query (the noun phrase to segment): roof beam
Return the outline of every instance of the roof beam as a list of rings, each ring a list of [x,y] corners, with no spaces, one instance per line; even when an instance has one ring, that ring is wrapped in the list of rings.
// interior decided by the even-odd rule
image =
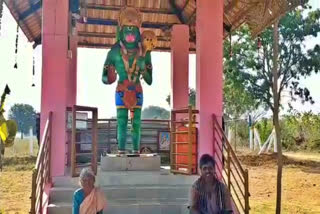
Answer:
[[[77,46],[82,47],[80,46],[84,47],[101,48],[111,48],[112,46],[113,45],[106,44],[90,43],[81,42],[77,44],[79,45]],[[168,47],[157,47],[156,46],[155,51],[167,51],[165,52],[171,51],[171,48],[170,47],[166,48]],[[193,52],[196,50],[193,48],[189,48],[190,53],[191,52]]]
[[[87,22],[83,24],[103,25],[116,26],[118,25],[118,21],[117,20],[109,19],[103,19],[91,18],[87,18]],[[163,29],[167,28],[176,23],[169,24],[165,23],[159,23],[143,22],[142,25],[143,28]]]
[[[13,8],[18,17],[17,23],[20,27],[23,32],[30,42],[31,42],[33,38],[34,40],[34,36],[32,32],[28,26],[28,25],[23,22],[24,21],[20,19],[21,14],[19,12],[17,8],[16,3],[15,1],[11,1],[12,4],[11,5]],[[29,37],[27,35],[28,33]],[[26,31],[28,32],[25,32]]]
[[[118,11],[122,9],[124,7],[122,6],[111,5],[93,4],[87,4],[86,8],[88,9],[105,10]],[[142,7],[141,7],[137,7],[138,10],[143,13],[151,13],[162,14],[171,15],[176,14],[171,11],[166,9],[146,8]]]
[[[102,25],[117,26],[118,24],[117,20],[107,19],[103,19],[91,18],[87,18],[87,20],[84,24]]]
[[[186,0],[186,1],[182,9],[183,12],[184,10],[187,6],[188,5],[190,0]]]
[[[127,6],[127,0],[124,0],[124,6]]]
[[[116,38],[116,34],[110,33],[101,33],[91,32],[79,31],[78,34],[78,36],[89,37],[107,38]]]
[[[196,9],[195,9],[191,16],[189,18],[186,23],[189,24],[193,22],[195,20],[196,16]]]
[[[90,37],[105,38],[112,38],[110,39],[116,38],[116,34],[110,33],[102,33],[94,32],[90,32],[80,31],[82,32],[78,32],[78,36],[86,37]],[[168,37],[159,36],[157,37],[158,41],[170,41],[170,38]]]
[[[255,3],[253,3],[250,5],[240,13],[236,14],[235,18],[234,16],[233,19],[232,28],[235,29],[239,27],[243,22],[238,22],[240,21],[244,18],[249,11],[256,6],[259,2]]]
[[[41,2],[40,0],[35,3],[31,3],[31,2],[30,0],[30,5],[29,9],[26,10],[19,14],[19,19],[22,20],[26,19],[28,17],[32,14],[37,11],[41,8]]]
[[[35,12],[37,19],[37,23],[38,23],[40,30],[42,27],[42,18],[39,14]],[[36,0],[29,0],[29,5],[31,8],[33,4],[34,6],[34,3],[32,3]],[[41,36],[41,29],[40,31],[40,38]],[[36,38],[35,39],[36,41]]]
[[[227,13],[232,9],[237,6],[237,5],[239,1],[240,0],[233,0],[224,8],[225,12],[226,13]]]

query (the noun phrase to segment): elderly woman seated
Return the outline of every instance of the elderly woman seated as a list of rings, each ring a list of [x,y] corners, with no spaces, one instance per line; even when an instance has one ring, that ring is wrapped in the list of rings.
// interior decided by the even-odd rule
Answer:
[[[95,176],[93,172],[89,169],[86,168],[81,171],[79,185],[80,183],[81,188],[75,191],[73,198],[73,214],[102,214],[103,210],[106,206],[106,199],[104,195],[104,193],[94,186],[95,180]]]
[[[233,213],[232,211],[230,194],[224,184],[217,179],[215,175],[215,162],[212,156],[208,155],[209,154],[204,154],[200,159],[200,171],[201,175],[199,179],[196,180],[191,189],[191,195],[190,214],[229,214]]]

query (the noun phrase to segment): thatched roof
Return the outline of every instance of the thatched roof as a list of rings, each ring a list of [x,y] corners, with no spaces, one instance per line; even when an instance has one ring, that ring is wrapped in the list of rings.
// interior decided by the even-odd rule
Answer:
[[[170,51],[170,37],[171,27],[175,24],[188,24],[190,27],[190,49],[194,52],[196,33],[195,29],[196,13],[196,0],[80,0],[81,4],[81,13],[88,18],[86,23],[77,23],[77,27],[79,39],[79,47],[108,48],[112,46],[115,42],[116,27],[120,9],[125,6],[133,6],[140,10],[142,17],[142,28],[154,31],[158,38],[158,46],[155,50],[162,51]],[[253,36],[258,34],[274,22],[277,18],[305,1],[306,0],[224,0],[224,35],[227,36],[229,32],[236,29],[241,25],[245,23],[249,25]],[[42,15],[41,6],[41,0],[4,0],[9,9],[30,42],[41,43],[41,19]]]

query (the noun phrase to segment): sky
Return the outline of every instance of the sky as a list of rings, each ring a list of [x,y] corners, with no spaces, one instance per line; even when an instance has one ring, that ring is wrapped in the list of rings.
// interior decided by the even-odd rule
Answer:
[[[6,83],[11,89],[11,94],[7,97],[5,109],[10,109],[10,107],[16,103],[30,104],[38,111],[40,111],[41,79],[41,45],[34,50],[32,48],[32,43],[28,42],[22,31],[19,33],[18,56],[17,54],[18,69],[14,69],[15,57],[15,48],[16,28],[17,24],[6,7],[4,7],[3,16],[1,23],[0,46],[0,93],[2,93]],[[99,111],[99,118],[109,118],[116,115],[116,109],[114,103],[114,93],[116,84],[110,85],[105,85],[101,82],[102,68],[109,49],[96,49],[78,48],[77,104],[80,105],[98,107]],[[171,57],[170,53],[158,52],[152,52],[153,72],[153,83],[150,87],[146,83],[142,83],[144,91],[144,108],[153,105],[160,106],[169,110],[171,108],[166,101],[166,97],[170,94],[171,88],[171,84],[170,80],[171,74]],[[320,73],[301,80],[301,84],[308,87],[316,103],[314,105],[306,104],[303,105],[299,102],[295,102],[294,107],[299,111],[312,111],[316,113],[320,113]],[[196,63],[194,54],[189,54],[189,88],[195,88],[195,77]],[[311,39],[306,43],[306,47],[312,47],[315,43],[320,41],[320,36],[317,38]],[[310,4],[315,8],[320,8],[320,0],[310,0]],[[33,56],[35,59],[35,76],[32,75],[32,66]],[[35,83],[35,87],[31,87],[32,83]]]

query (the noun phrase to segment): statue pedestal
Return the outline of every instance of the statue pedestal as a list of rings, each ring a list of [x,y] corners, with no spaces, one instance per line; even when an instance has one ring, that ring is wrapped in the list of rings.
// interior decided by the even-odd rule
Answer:
[[[160,162],[161,164],[160,156],[156,154],[147,154],[149,155],[144,155],[136,156],[136,157],[128,155],[129,156],[125,156],[111,155],[101,156],[101,170],[104,171],[159,171],[160,169]]]

